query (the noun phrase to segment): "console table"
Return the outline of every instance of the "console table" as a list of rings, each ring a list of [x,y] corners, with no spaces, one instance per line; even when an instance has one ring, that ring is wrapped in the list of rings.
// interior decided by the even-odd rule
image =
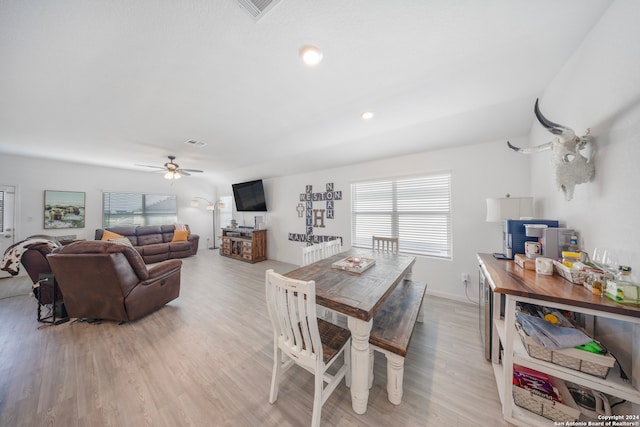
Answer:
[[[267,229],[257,230],[250,228],[223,228],[222,231],[220,255],[251,263],[267,260]]]
[[[532,270],[523,269],[512,261],[497,260],[490,254],[478,254],[480,273],[491,287],[494,307],[500,307],[501,297],[506,299],[504,318],[499,309],[493,310],[492,341],[493,366],[504,418],[509,423],[520,426],[551,426],[553,422],[518,407],[513,403],[512,387],[513,363],[542,372],[565,381],[576,383],[607,394],[623,398],[629,403],[624,409],[626,415],[639,414],[640,396],[638,389],[640,382],[640,307],[620,304],[605,297],[596,296],[580,285],[575,285],[559,276],[550,276],[538,275]],[[632,363],[631,384],[622,380],[617,366],[611,369],[607,378],[603,379],[531,357],[527,353],[515,329],[516,302],[523,302],[628,322],[632,325],[628,339],[632,346]],[[638,422],[637,419],[630,420],[623,417],[622,421]],[[499,362],[500,346],[504,348]]]

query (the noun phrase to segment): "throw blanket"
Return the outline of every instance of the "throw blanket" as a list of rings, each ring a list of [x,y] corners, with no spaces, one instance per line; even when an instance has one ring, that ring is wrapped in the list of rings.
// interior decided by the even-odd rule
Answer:
[[[48,239],[38,238],[34,238],[30,239],[26,239],[11,246],[6,250],[2,259],[0,262],[0,270],[5,271],[14,276],[19,273],[19,266],[22,255],[25,251],[34,246],[44,244],[53,249],[60,245],[56,242]]]

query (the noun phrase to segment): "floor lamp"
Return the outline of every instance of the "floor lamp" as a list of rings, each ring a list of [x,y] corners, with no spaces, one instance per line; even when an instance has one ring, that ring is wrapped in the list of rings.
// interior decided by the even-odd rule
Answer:
[[[191,207],[198,207],[199,203],[198,199],[204,200],[207,204],[205,209],[212,212],[213,234],[213,238],[212,247],[207,249],[217,249],[216,242],[216,225],[215,214],[218,207],[224,208],[225,204],[220,200],[213,202],[205,198],[201,197],[196,197],[191,200]]]

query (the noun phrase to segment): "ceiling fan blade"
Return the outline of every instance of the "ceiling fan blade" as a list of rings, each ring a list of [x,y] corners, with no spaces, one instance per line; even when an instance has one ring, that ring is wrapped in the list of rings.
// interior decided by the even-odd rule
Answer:
[[[135,166],[144,167],[152,168],[157,169],[162,169],[162,170],[166,169],[166,168],[158,166],[144,165],[139,164],[135,164]]]
[[[168,156],[170,161],[164,164],[164,166],[155,166],[149,165],[135,164],[135,166],[150,168],[155,169],[151,172],[166,173],[175,173],[186,176],[190,176],[192,172],[193,173],[202,173],[202,170],[192,169],[184,169],[180,168],[178,164],[172,161],[175,160],[175,156]]]

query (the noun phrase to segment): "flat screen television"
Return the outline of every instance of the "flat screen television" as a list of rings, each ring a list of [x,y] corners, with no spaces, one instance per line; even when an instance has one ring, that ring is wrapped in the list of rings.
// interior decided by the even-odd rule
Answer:
[[[242,212],[265,212],[267,209],[262,179],[241,183],[233,184],[232,187],[237,211]]]

